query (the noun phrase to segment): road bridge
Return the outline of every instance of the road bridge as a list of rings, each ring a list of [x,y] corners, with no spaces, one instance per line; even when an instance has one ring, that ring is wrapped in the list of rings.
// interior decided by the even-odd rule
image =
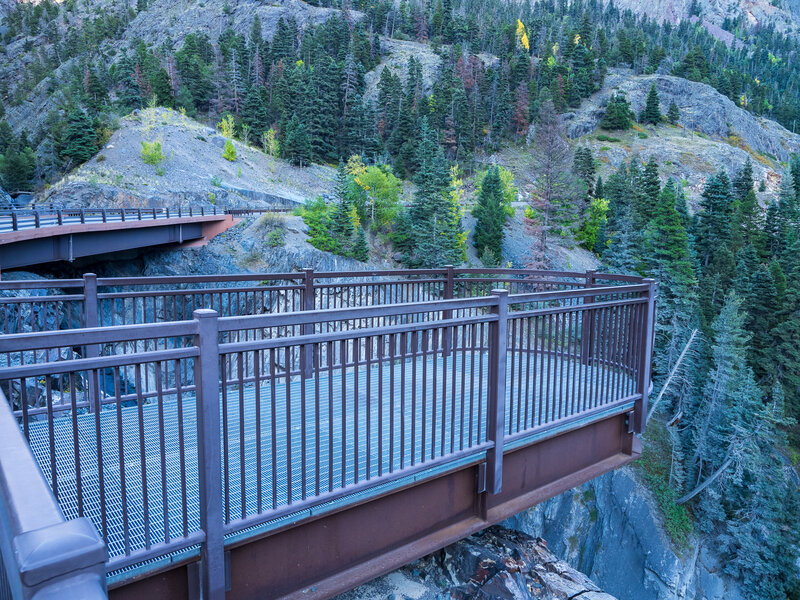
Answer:
[[[185,208],[117,209],[102,208],[60,209],[17,209],[0,211],[0,266],[3,270],[62,261],[71,262],[76,259],[122,251],[168,245],[190,246],[203,245],[215,236],[233,226],[239,218],[264,212],[284,212],[291,210],[287,205],[266,208],[250,209]]]
[[[348,274],[315,272],[186,277],[0,282],[0,317],[5,333],[0,340],[0,511],[0,549],[4,567],[0,587],[14,598],[79,589],[85,598],[327,598],[435,550],[637,458],[646,419],[653,335],[655,284],[652,280],[595,273],[446,269]],[[42,497],[30,505],[23,500],[33,492]]]

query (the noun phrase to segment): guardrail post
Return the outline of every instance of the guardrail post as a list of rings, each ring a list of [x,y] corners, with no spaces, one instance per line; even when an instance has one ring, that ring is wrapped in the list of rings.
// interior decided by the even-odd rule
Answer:
[[[123,207],[121,210],[120,208],[121,217],[121,221],[124,222],[125,222],[125,210]]]
[[[40,215],[38,210],[37,209],[34,213],[35,228],[39,228],[40,226]]]
[[[644,337],[641,347],[641,354],[638,387],[641,398],[635,402],[634,411],[633,428],[635,433],[643,433],[646,426],[648,403],[651,381],[651,373],[655,319],[655,303],[658,287],[654,279],[647,278],[642,281],[648,285],[646,312],[645,317],[642,323],[643,328],[638,334]]]
[[[85,222],[85,211],[84,209],[80,209],[80,220],[81,224],[84,224]]]
[[[201,527],[207,538],[201,550],[200,581],[201,596],[203,600],[224,600],[226,589],[222,502],[220,396],[220,367],[218,313],[210,309],[198,309],[193,312],[193,318],[198,322],[198,330],[194,342],[200,352],[195,361],[195,373],[198,455],[199,511]]]
[[[314,268],[304,268],[303,272],[302,311],[314,311],[316,304],[315,299],[314,276]],[[300,349],[301,370],[303,378],[310,378],[313,374],[313,355],[314,347],[310,344],[303,344]],[[310,335],[314,333],[314,324],[304,324],[302,327],[302,335]]]
[[[84,300],[83,327],[98,327],[98,312],[97,279],[96,274],[92,273],[86,273],[83,277]],[[99,399],[98,370],[92,370],[88,373],[90,380],[88,384],[87,398],[89,406],[89,411],[93,413],[101,410]],[[92,358],[100,355],[100,349],[99,345],[91,344],[84,347],[84,358]]]
[[[589,365],[590,358],[593,342],[593,315],[591,309],[586,309],[582,311],[581,330],[581,363]],[[585,288],[588,289],[592,288],[594,284],[596,272],[595,270],[587,270],[585,274]],[[583,299],[583,304],[593,304],[594,298],[586,295]]]
[[[16,212],[12,210],[12,230],[17,232],[18,228],[18,217]]]
[[[63,211],[60,209],[58,209],[57,214],[57,219],[58,225],[63,225]]]
[[[489,336],[489,373],[487,411],[487,440],[495,444],[487,453],[487,471],[486,488],[489,493],[498,494],[502,488],[503,448],[505,425],[507,339],[509,291],[504,289],[494,289],[491,294],[497,298],[497,305],[492,307],[492,313],[497,315],[498,321],[490,323]]]
[[[444,282],[443,299],[453,299],[454,295],[454,265],[445,265],[446,274],[445,272],[446,277]],[[443,356],[449,356],[452,345],[452,328],[448,328],[444,330],[443,343]],[[448,310],[443,312],[443,319],[447,320],[453,318],[453,310]]]

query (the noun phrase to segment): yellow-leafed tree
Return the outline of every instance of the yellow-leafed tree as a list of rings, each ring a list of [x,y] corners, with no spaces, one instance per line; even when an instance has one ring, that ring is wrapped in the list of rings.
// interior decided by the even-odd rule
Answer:
[[[528,52],[530,51],[529,39],[527,35],[526,29],[522,21],[518,19],[517,21],[516,36],[518,46]]]

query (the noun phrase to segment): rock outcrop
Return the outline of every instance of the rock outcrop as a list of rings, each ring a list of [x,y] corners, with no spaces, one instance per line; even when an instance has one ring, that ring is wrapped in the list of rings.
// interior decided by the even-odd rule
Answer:
[[[545,541],[522,533],[496,526],[490,528],[338,597],[338,600],[372,600],[376,598],[428,600],[569,600],[579,598],[583,600],[616,600],[613,596],[602,591],[596,584],[550,552]]]
[[[570,137],[576,138],[594,132],[605,111],[605,107],[612,93],[624,92],[637,116],[643,108],[651,85],[655,83],[664,114],[671,102],[675,102],[681,113],[679,124],[687,130],[698,132],[719,140],[740,140],[756,152],[776,157],[779,161],[786,161],[791,154],[800,151],[800,135],[793,134],[774,121],[756,116],[739,107],[709,85],[667,75],[651,75],[637,76],[625,69],[611,69],[608,74],[603,89],[584,102],[579,110],[563,115]]]
[[[676,552],[662,528],[658,511],[649,492],[638,480],[630,466],[612,472],[550,500],[505,522],[507,526],[545,539],[554,553],[588,576],[608,592],[624,599],[647,600],[745,600],[734,580],[724,574],[722,565],[712,551],[695,540],[682,552]]]
[[[300,203],[332,190],[335,169],[320,165],[298,168],[235,140],[236,161],[226,161],[216,140],[225,141],[215,130],[177,112],[161,108],[136,111],[121,120],[120,127],[112,136],[100,153],[48,190],[43,199],[45,203],[62,206],[147,207],[180,206],[257,207],[271,204],[277,198],[293,203]],[[142,141],[160,142],[164,159],[158,166],[146,164],[141,157]]]

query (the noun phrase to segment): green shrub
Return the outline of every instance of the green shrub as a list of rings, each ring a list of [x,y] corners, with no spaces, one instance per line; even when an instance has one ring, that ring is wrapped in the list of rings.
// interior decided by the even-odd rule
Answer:
[[[269,232],[266,239],[267,245],[272,248],[281,247],[285,245],[285,237],[283,229],[277,228]]]
[[[603,142],[617,143],[621,141],[621,139],[603,134],[598,134],[596,137],[597,140]]]
[[[101,154],[97,156],[96,160],[98,163],[103,162],[105,162],[106,158],[106,156]]]
[[[140,154],[143,161],[147,164],[156,166],[163,162],[165,159],[160,141],[147,142],[143,140],[141,143],[142,147]]]
[[[643,132],[638,132],[638,137],[641,139],[646,139],[649,137],[647,133]]]
[[[232,162],[237,160],[237,154],[235,148],[232,143],[230,139],[227,139],[225,145],[224,150],[222,156],[225,159]]]

